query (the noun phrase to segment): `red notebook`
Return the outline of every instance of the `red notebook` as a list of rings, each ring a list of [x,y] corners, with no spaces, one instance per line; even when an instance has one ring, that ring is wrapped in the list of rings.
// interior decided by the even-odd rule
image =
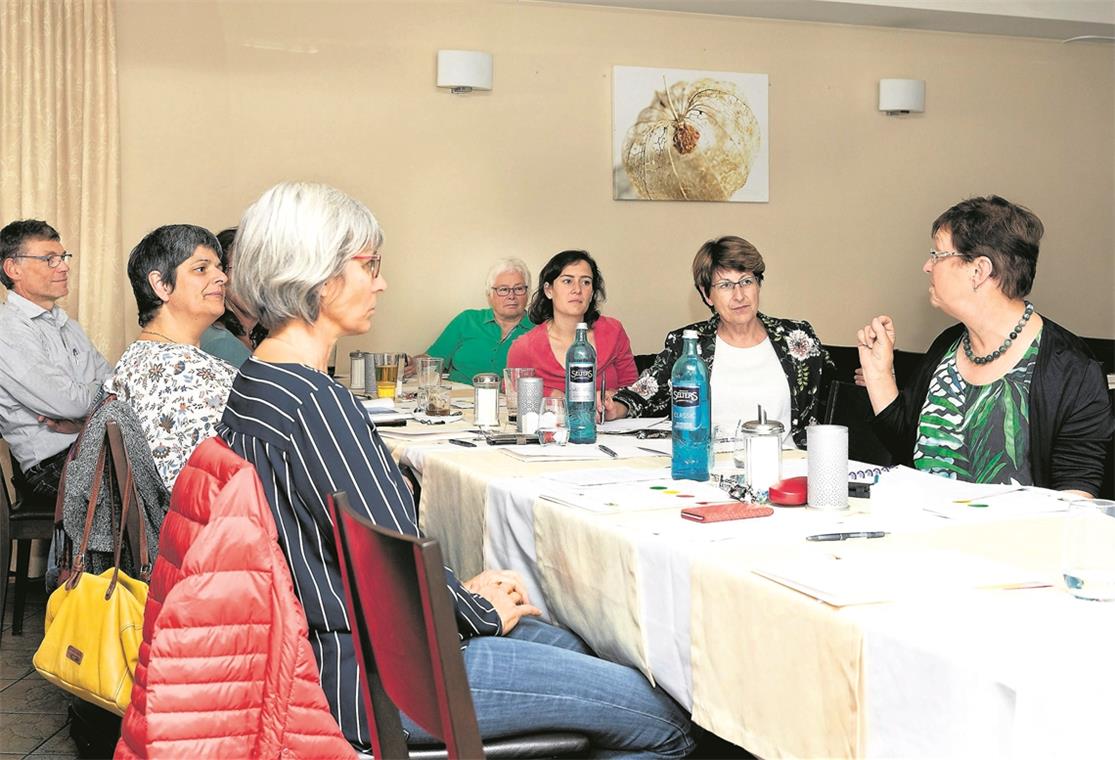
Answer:
[[[738,502],[730,502],[701,506],[689,507],[681,510],[681,516],[685,519],[707,523],[769,516],[773,514],[774,509],[750,503]]]

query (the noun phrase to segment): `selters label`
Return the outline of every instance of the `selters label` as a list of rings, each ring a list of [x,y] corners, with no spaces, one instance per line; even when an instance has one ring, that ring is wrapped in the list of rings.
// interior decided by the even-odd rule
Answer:
[[[700,404],[700,391],[698,387],[692,386],[676,386],[671,389],[672,411],[672,423],[674,427],[684,430],[696,430],[698,422],[698,412]]]
[[[595,403],[595,368],[593,364],[587,363],[576,363],[568,366],[569,388],[569,397],[566,402],[590,402]]]

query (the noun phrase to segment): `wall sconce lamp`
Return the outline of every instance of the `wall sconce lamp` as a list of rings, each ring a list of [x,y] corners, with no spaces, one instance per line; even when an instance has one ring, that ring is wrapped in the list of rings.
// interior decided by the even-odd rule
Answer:
[[[880,79],[879,84],[879,92],[878,109],[890,116],[925,112],[925,81],[912,79]]]
[[[492,90],[492,55],[486,52],[458,50],[439,50],[437,56],[437,87],[450,88],[451,94],[462,94],[477,90]]]

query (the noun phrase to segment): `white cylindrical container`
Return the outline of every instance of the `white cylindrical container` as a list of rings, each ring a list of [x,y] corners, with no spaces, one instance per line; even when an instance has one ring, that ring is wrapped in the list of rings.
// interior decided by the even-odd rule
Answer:
[[[542,378],[534,376],[519,376],[517,380],[517,408],[518,432],[530,434],[536,433],[542,401],[543,385]]]
[[[367,362],[367,356],[365,352],[359,351],[353,351],[349,353],[350,364],[349,383],[349,388],[363,393],[365,389],[365,381]]]
[[[808,505],[813,508],[828,510],[843,510],[848,508],[848,428],[840,425],[812,425],[807,428],[808,485]]]
[[[475,425],[479,428],[494,428],[499,426],[499,391],[500,377],[494,373],[479,373],[473,377]]]

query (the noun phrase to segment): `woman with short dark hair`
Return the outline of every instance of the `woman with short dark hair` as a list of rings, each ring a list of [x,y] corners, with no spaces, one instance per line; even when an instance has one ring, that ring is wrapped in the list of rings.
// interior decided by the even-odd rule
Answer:
[[[588,339],[597,353],[597,387],[604,383],[607,388],[617,388],[634,381],[637,374],[628,336],[619,320],[601,315],[599,306],[606,298],[604,279],[596,262],[586,250],[566,250],[554,255],[543,268],[539,277],[540,284],[533,297],[528,312],[529,319],[538,326],[517,339],[510,348],[507,359],[507,367],[532,367],[543,381],[544,392],[548,394],[565,393],[565,356],[575,337],[576,324],[584,322],[589,326]]]
[[[250,356],[252,351],[266,335],[266,331],[232,298],[229,285],[226,289],[224,313],[203,333],[200,344],[202,349],[237,368]],[[216,236],[220,246],[221,261],[225,274],[231,280],[233,273],[233,262],[236,227],[221,230]]]
[[[664,349],[634,383],[622,389],[604,405],[607,419],[629,416],[656,416],[670,413],[669,381],[673,365],[682,352],[682,331],[697,331],[699,352],[709,369],[714,425],[722,435],[734,435],[738,421],[755,419],[760,404],[770,420],[778,420],[784,425],[786,442],[805,447],[805,428],[820,421],[825,388],[834,366],[809,323],[768,316],[759,311],[760,293],[765,274],[765,261],[754,245],[739,236],[726,236],[705,242],[698,251],[692,263],[693,286],[713,313],[712,318],[669,332]]]
[[[198,226],[178,224],[160,227],[145,236],[129,255],[128,273],[137,304],[141,329],[137,340],[128,346],[105,383],[105,390],[128,402],[140,418],[157,467],[169,491],[184,464],[199,442],[213,435],[222,414],[235,373],[234,368],[200,349],[201,334],[224,312],[224,291],[227,280],[220,261],[220,245],[210,231]]]
[[[965,481],[1033,485],[1096,495],[1103,479],[1104,449],[1115,428],[1102,369],[1079,338],[1036,311],[1027,298],[1034,280],[1043,224],[1033,212],[995,195],[968,199],[943,212],[931,225],[933,247],[921,269],[929,276],[930,303],[960,321],[935,339],[911,384],[900,393],[893,375],[895,328],[890,316],[878,316],[858,332],[859,356],[879,431],[897,459],[927,472]]]

